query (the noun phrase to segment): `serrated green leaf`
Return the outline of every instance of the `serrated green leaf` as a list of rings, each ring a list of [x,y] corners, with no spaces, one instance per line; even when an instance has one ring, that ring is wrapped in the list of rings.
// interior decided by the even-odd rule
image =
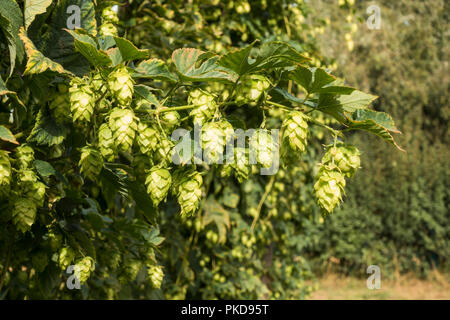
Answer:
[[[310,68],[302,66],[297,66],[297,68],[289,73],[288,78],[294,81],[305,89],[306,92],[310,94],[313,93],[327,93],[336,94],[349,95],[356,89],[351,87],[339,85],[341,83],[336,78],[321,68]]]
[[[119,48],[123,60],[126,61],[141,59],[145,59],[149,57],[149,50],[145,49],[139,49],[135,47],[133,43],[126,39],[118,37],[114,37],[114,38],[117,48]]]
[[[106,52],[112,62],[112,66],[116,66],[124,61],[123,60],[123,59],[119,49],[117,48],[111,48],[106,51]]]
[[[49,163],[45,161],[39,160],[35,160],[34,163],[34,165],[38,173],[43,177],[46,177],[57,174],[56,173],[56,171],[53,166]]]
[[[138,78],[147,78],[173,82],[177,82],[177,77],[170,72],[165,62],[159,59],[148,59],[150,60],[145,60],[138,64],[137,68],[135,70],[133,77]]]
[[[134,92],[138,95],[157,107],[161,106],[158,100],[155,95],[151,92],[151,88],[147,86],[143,85],[138,85],[134,86]]]
[[[15,144],[19,144],[16,139],[15,137],[9,129],[1,125],[0,126],[0,140],[6,141]]]
[[[59,144],[65,139],[67,132],[67,128],[63,126],[58,124],[51,116],[44,106],[39,112],[36,121],[35,125],[26,141],[30,142],[34,142],[39,145],[44,145],[51,146]]]
[[[232,51],[224,55],[218,60],[218,64],[221,66],[231,70],[241,76],[241,75],[245,74],[250,67],[249,62],[249,55],[253,47],[258,41],[254,41],[253,43],[243,48]]]
[[[46,12],[47,7],[52,3],[52,0],[26,0],[25,3],[24,17],[25,21],[25,29],[29,29],[28,28],[34,20],[35,16],[40,14]]]
[[[218,56],[211,56],[211,54],[198,49],[190,48],[182,48],[174,51],[172,55],[172,59],[176,67],[176,69],[180,77],[184,81],[189,81],[193,82],[206,81],[234,82],[238,79],[236,75],[231,73],[217,64]]]
[[[19,38],[19,33],[20,27],[23,23],[23,18],[21,10],[17,3],[13,0],[2,0],[0,7],[0,25],[4,31],[5,36],[8,42],[9,51],[10,55],[10,76],[14,69],[17,57],[20,62],[23,58],[24,52],[22,43]]]
[[[219,202],[218,202],[211,196],[205,201],[204,211],[204,215],[202,221],[202,225],[205,226],[213,222],[214,222],[218,230],[219,240],[220,243],[224,243],[226,240],[226,235],[227,231],[230,227],[230,217],[229,212],[222,207]]]
[[[70,33],[74,38],[74,43],[75,49],[79,52],[95,67],[103,67],[108,66],[112,64],[112,60],[110,58],[107,53],[102,50],[97,49],[97,45],[95,41],[90,36],[79,33],[71,30],[66,29],[66,31]]]

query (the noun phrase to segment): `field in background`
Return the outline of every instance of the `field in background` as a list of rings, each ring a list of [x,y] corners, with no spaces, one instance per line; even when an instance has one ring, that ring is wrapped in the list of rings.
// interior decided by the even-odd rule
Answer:
[[[444,275],[436,273],[428,280],[424,280],[418,279],[413,276],[402,276],[396,280],[381,279],[381,288],[378,290],[369,290],[366,286],[366,279],[361,279],[330,274],[324,276],[313,281],[313,283],[317,289],[311,295],[308,299],[311,300],[446,300],[450,299],[450,275]]]

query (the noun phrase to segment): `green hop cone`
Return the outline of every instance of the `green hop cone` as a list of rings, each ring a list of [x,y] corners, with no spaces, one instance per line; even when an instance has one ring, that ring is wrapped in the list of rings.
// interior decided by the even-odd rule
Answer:
[[[103,165],[103,159],[101,154],[98,150],[90,146],[86,146],[81,149],[81,155],[79,163],[80,168],[83,175],[93,181],[96,181],[97,176],[99,175],[102,169]]]
[[[128,109],[114,108],[109,117],[109,126],[113,133],[114,143],[117,149],[126,152],[130,152],[134,141],[135,135],[137,129],[137,125],[135,120],[135,116],[133,111]]]
[[[149,265],[147,270],[149,279],[151,284],[153,288],[158,289],[160,288],[164,277],[164,273],[162,268],[161,266]]]
[[[234,157],[233,161],[232,166],[234,170],[234,174],[239,183],[241,183],[246,180],[247,180],[251,172],[251,167],[249,161],[249,153],[247,149],[238,147],[234,149]]]
[[[188,103],[191,105],[198,105],[191,110],[190,114],[193,118],[193,122],[201,125],[208,120],[212,118],[216,110],[217,105],[215,100],[215,96],[203,90],[199,89],[191,90],[188,97]]]
[[[348,177],[352,177],[356,171],[360,166],[360,152],[355,146],[351,145],[347,145],[340,142],[335,146],[333,145],[328,147],[326,152],[322,160],[322,164],[329,164],[334,163],[344,175]]]
[[[283,139],[283,157],[287,158],[291,154],[290,150],[293,150],[295,152],[301,153],[305,152],[307,144],[308,130],[308,125],[302,112],[296,111],[292,111],[283,122],[282,127],[284,128]]]
[[[99,33],[101,37],[111,36],[116,37],[114,36],[118,36],[118,31],[116,27],[112,23],[108,22],[101,24],[99,28]]]
[[[95,95],[90,86],[85,80],[78,78],[74,78],[71,82],[71,87],[69,88],[70,100],[70,108],[72,115],[73,121],[85,122],[89,122],[93,113],[95,105]]]
[[[271,84],[269,80],[265,77],[260,75],[250,75],[243,78],[239,83],[236,89],[236,97],[235,102],[239,105],[255,102],[260,98],[264,91],[265,91],[269,88]]]
[[[34,269],[38,272],[40,272],[44,271],[44,270],[48,264],[48,260],[49,260],[47,255],[44,251],[40,251],[38,252],[33,254],[32,257],[32,264]]]
[[[169,112],[164,112],[160,114],[160,119],[166,132],[170,132],[178,126],[180,122],[180,116],[178,112],[174,111],[167,111]]]
[[[335,165],[332,164],[328,165],[322,165],[318,173],[317,180],[314,186],[316,196],[319,206],[323,209],[328,213],[332,213],[335,207],[341,202],[344,191],[345,185],[346,184],[344,175],[340,171]]]
[[[262,129],[257,129],[254,133],[249,139],[250,155],[252,157],[256,157],[256,161],[262,166],[266,168],[271,167],[273,160],[275,149],[277,146],[270,133],[266,130]],[[252,162],[254,160],[251,158]]]
[[[108,86],[111,93],[114,98],[118,101],[121,106],[125,107],[130,105],[133,97],[134,87],[134,82],[128,70],[125,66],[119,66],[117,69],[110,73],[108,80]]]
[[[172,183],[172,178],[170,172],[166,168],[153,167],[147,176],[145,183],[147,187],[147,191],[150,196],[155,207],[159,205],[160,202],[166,198]]]
[[[33,148],[26,144],[24,144],[16,148],[16,156],[19,169],[24,169],[29,168],[32,164],[35,158],[34,157],[34,152]]]
[[[219,163],[223,155],[226,142],[226,137],[225,133],[220,125],[216,122],[210,122],[202,125],[202,132],[201,139],[204,157],[204,160],[208,163]]]
[[[64,247],[60,250],[59,255],[59,265],[61,269],[61,270],[65,271],[72,263],[74,261],[76,253],[75,252],[71,247]]]
[[[56,251],[61,248],[63,237],[62,239],[62,235],[54,230],[50,230],[48,233],[47,238],[47,240],[49,244],[52,251]]]
[[[156,150],[158,143],[158,132],[154,129],[148,126],[141,122],[140,122],[138,126],[138,128],[137,143],[139,147],[142,154],[150,154]]]
[[[94,261],[91,257],[87,256],[77,262],[74,266],[74,273],[77,278],[80,282],[82,284],[86,282],[89,278],[91,274],[95,269],[95,263]]]
[[[143,265],[141,261],[139,260],[126,260],[125,265],[122,273],[119,277],[119,281],[122,283],[126,283],[130,281],[134,281],[136,278]]]
[[[29,169],[26,169],[19,172],[18,175],[19,186],[22,197],[29,199],[33,201],[37,207],[42,207],[44,203],[46,190],[46,186],[42,182],[38,181],[38,177],[34,171]]]
[[[102,10],[102,21],[104,22],[108,22],[116,24],[120,21],[119,20],[117,13],[113,10],[111,6],[108,6]]]
[[[174,145],[170,139],[163,137],[161,137],[157,147],[157,151],[155,155],[155,159],[163,166],[168,164],[172,162],[172,155],[174,152]]]
[[[25,232],[29,230],[35,221],[37,208],[35,203],[31,199],[25,198],[18,198],[13,201],[12,207],[12,212],[13,222],[18,230]]]
[[[201,188],[203,181],[202,176],[198,172],[194,172],[189,174],[183,178],[176,189],[178,193],[177,199],[179,204],[181,207],[181,214],[182,218],[187,217],[194,215],[199,205],[200,200],[202,193]]]
[[[9,157],[6,151],[0,150],[0,196],[4,196],[8,193],[10,189],[11,177],[12,176],[11,165]]]
[[[112,131],[109,127],[107,123],[103,123],[99,128],[98,132],[99,148],[101,154],[106,161],[111,162],[113,161],[116,156],[116,150]]]

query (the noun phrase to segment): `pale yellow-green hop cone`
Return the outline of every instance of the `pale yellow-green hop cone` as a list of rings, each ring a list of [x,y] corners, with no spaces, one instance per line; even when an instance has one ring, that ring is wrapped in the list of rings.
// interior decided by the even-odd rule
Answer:
[[[87,256],[77,262],[74,266],[74,274],[80,282],[82,284],[86,282],[89,278],[91,274],[95,269],[95,263],[94,261],[91,257]]]
[[[241,183],[246,180],[247,180],[251,172],[251,167],[249,159],[249,153],[248,149],[238,147],[234,149],[235,153],[234,154],[234,161],[232,165],[234,169],[234,174],[239,183]]]
[[[4,196],[9,192],[10,188],[11,178],[12,176],[11,165],[9,157],[6,151],[0,150],[0,197]]]
[[[152,265],[148,265],[147,268],[148,276],[151,284],[153,288],[158,289],[160,288],[164,277],[164,273],[162,267],[160,266]]]
[[[117,153],[115,145],[112,131],[109,127],[107,123],[103,123],[100,127],[98,131],[99,149],[102,156],[106,161],[111,162],[113,161],[116,156]]]
[[[236,95],[235,102],[241,105],[247,103],[256,102],[267,89],[270,88],[270,81],[266,77],[259,75],[250,75],[243,78],[239,83],[236,89]]]
[[[113,133],[114,143],[117,149],[128,153],[131,149],[134,141],[135,135],[137,128],[137,124],[135,120],[135,116],[133,111],[128,109],[114,108],[109,117],[109,126]]]
[[[147,192],[150,196],[155,207],[157,207],[161,201],[163,201],[167,196],[172,183],[172,178],[170,172],[166,168],[153,167],[149,172],[146,179],[145,183],[147,188]]]
[[[218,163],[222,159],[226,142],[226,137],[225,133],[220,125],[216,122],[208,122],[202,126],[202,130],[201,141],[203,150],[204,160],[208,163]]]
[[[70,97],[67,88],[67,92],[60,92],[54,95],[49,105],[50,110],[52,111],[55,119],[58,123],[62,123],[67,121],[70,120],[71,112],[70,110],[71,106],[70,101]]]
[[[283,139],[283,156],[287,157],[291,154],[290,150],[292,150],[296,153],[301,153],[305,152],[307,144],[308,132],[308,125],[302,112],[296,111],[292,111],[283,122],[282,127],[284,128]]]
[[[110,22],[106,22],[101,25],[100,24],[99,31],[100,36],[104,37],[109,36],[118,36],[118,31],[116,27],[111,23]]]
[[[102,10],[102,21],[105,22],[109,22],[115,24],[119,23],[119,19],[117,14],[110,5]]]
[[[163,127],[166,132],[172,132],[175,128],[179,126],[180,122],[180,116],[178,112],[174,111],[167,111],[169,112],[164,112],[160,114],[160,118]]]
[[[26,144],[20,145],[22,146],[17,147],[15,155],[17,159],[17,163],[19,168],[21,169],[25,169],[30,167],[35,159],[34,156],[34,152],[33,148]]]
[[[61,269],[65,271],[71,265],[75,258],[76,253],[75,252],[71,247],[64,247],[60,250],[59,255],[59,265]]]
[[[18,172],[19,190],[22,197],[29,199],[33,201],[37,207],[42,207],[44,203],[45,198],[46,186],[42,182],[38,181],[38,177],[34,171],[30,169],[24,169]]]
[[[79,163],[81,173],[87,178],[93,181],[96,181],[97,177],[100,173],[103,167],[103,159],[101,154],[98,150],[90,146],[86,146],[81,149],[81,155]]]
[[[198,172],[194,172],[183,179],[178,188],[178,202],[181,208],[181,214],[182,218],[187,217],[194,215],[198,208],[202,193],[201,188],[203,181],[202,176]]]
[[[194,89],[189,93],[188,100],[188,105],[198,105],[190,111],[190,115],[193,119],[193,123],[201,125],[213,117],[217,106],[214,95],[200,89]]]
[[[162,137],[161,137],[156,150],[155,157],[156,161],[157,161],[163,166],[170,164],[172,161],[172,156],[174,152],[174,144],[168,138]]]
[[[266,168],[271,167],[273,160],[275,148],[277,148],[276,144],[271,135],[269,131],[261,129],[255,131],[253,135],[250,137],[249,142],[250,152],[256,156],[256,161],[262,166]]]
[[[78,122],[90,122],[94,110],[95,104],[95,95],[90,86],[84,79],[78,78],[74,78],[71,82],[71,87],[69,88],[70,102],[70,108],[72,115],[73,121]]]
[[[327,151],[322,160],[322,163],[327,164],[334,163],[345,176],[352,177],[357,170],[360,166],[360,152],[355,146],[351,145],[347,145],[340,142],[336,146],[332,145],[327,148]]]
[[[25,198],[18,198],[13,201],[12,207],[12,214],[13,222],[18,230],[22,232],[25,232],[29,230],[35,221],[37,208],[35,203],[31,199]]]
[[[158,143],[158,132],[154,129],[152,127],[148,127],[148,126],[141,122],[140,122],[138,126],[137,143],[142,154],[146,154],[148,155],[152,153],[156,150]]]
[[[130,105],[133,97],[134,87],[134,82],[128,70],[125,66],[120,66],[112,72],[110,74],[108,78],[108,86],[112,96],[113,96],[123,108]]]
[[[336,206],[341,202],[344,191],[345,185],[345,178],[344,176],[335,165],[329,164],[331,165],[322,165],[318,173],[317,180],[314,186],[316,196],[319,206],[323,209],[328,213],[332,213]]]
[[[137,260],[127,260],[126,259],[124,268],[122,273],[119,277],[119,281],[122,283],[126,283],[130,281],[134,281],[136,278],[139,272],[142,268],[143,264],[141,261]]]

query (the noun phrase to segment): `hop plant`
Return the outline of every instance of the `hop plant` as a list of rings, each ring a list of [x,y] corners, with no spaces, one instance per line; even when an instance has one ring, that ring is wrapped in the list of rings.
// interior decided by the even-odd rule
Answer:
[[[177,188],[178,194],[177,198],[181,208],[181,217],[188,217],[194,215],[198,207],[202,193],[201,188],[203,181],[202,176],[197,172],[193,172],[182,179]]]
[[[270,81],[266,77],[259,75],[250,75],[241,80],[239,84],[236,89],[236,97],[235,102],[240,105],[248,103],[257,101],[266,89],[267,90],[270,86]]]
[[[12,214],[13,222],[18,230],[25,232],[29,230],[35,221],[37,208],[35,203],[31,199],[25,198],[18,198],[14,200],[12,207]]]
[[[116,150],[114,142],[113,134],[107,123],[103,123],[99,128],[98,132],[99,148],[101,154],[105,160],[110,162],[113,161],[116,155]]]
[[[44,202],[45,196],[46,186],[42,182],[38,181],[38,177],[34,171],[29,169],[25,169],[18,172],[18,178],[20,189],[20,193],[22,197],[27,198],[33,201],[37,207],[42,207]]]
[[[124,107],[129,106],[132,100],[134,89],[134,82],[129,72],[125,66],[120,66],[116,69],[110,73],[108,80],[108,86],[111,93],[114,98],[118,101],[120,105]]]
[[[233,149],[235,150],[231,159],[227,159],[220,172],[222,177],[228,177],[231,173],[234,168],[234,175],[240,184],[241,183],[248,179],[249,175],[251,171],[251,167],[249,161],[249,154],[248,149],[238,147]]]
[[[344,175],[340,171],[336,165],[332,164],[327,164],[329,165],[322,164],[319,170],[316,183],[314,184],[315,193],[319,206],[323,209],[328,213],[332,213],[335,207],[339,204],[342,199],[342,196],[344,192],[344,188],[346,183]]]
[[[95,263],[94,261],[91,257],[87,256],[77,262],[74,266],[74,273],[77,278],[80,282],[81,284],[86,282],[89,278],[91,273],[95,270]]]
[[[6,195],[9,190],[11,181],[11,165],[8,154],[7,155],[6,151],[0,150],[0,196],[2,196]]]
[[[255,131],[253,135],[250,137],[249,144],[251,156],[256,155],[256,161],[264,167],[266,168],[271,167],[272,163],[274,159],[273,153],[277,147],[275,141],[273,141],[272,135],[268,131],[264,129],[260,129]]]
[[[147,191],[151,198],[154,206],[158,206],[161,201],[165,199],[172,183],[172,178],[170,172],[166,168],[153,167],[150,171],[146,179],[145,183],[147,187]]]
[[[148,266],[148,276],[151,284],[153,288],[159,289],[160,288],[164,277],[164,273],[161,266],[149,265]]]
[[[283,122],[282,127],[284,128],[283,139],[283,144],[285,148],[283,148],[283,156],[286,157],[290,154],[290,150],[297,152],[302,153],[306,150],[308,131],[308,125],[302,112],[296,111],[292,111],[288,116]]]
[[[74,261],[76,253],[75,252],[71,247],[64,247],[60,250],[59,255],[59,265],[61,269],[65,271],[72,263]]]
[[[104,23],[100,26],[99,31],[100,36],[104,37],[109,36],[118,36],[118,31],[116,27],[112,23],[108,22]]]
[[[113,133],[114,143],[117,149],[126,152],[130,151],[135,137],[135,133],[137,129],[137,125],[135,121],[135,116],[133,111],[128,109],[115,108],[112,111],[109,118],[109,126]]]
[[[352,177],[356,171],[360,166],[360,152],[355,146],[351,145],[347,145],[343,143],[338,143],[336,146],[334,145],[329,146],[321,162],[325,164],[330,164],[334,163],[338,167],[342,174],[348,177]]]
[[[222,128],[222,126],[216,122],[209,122],[202,126],[202,133],[201,138],[202,144],[205,160],[209,163],[218,163],[223,155],[226,142],[226,135]]]
[[[32,256],[32,264],[36,271],[38,272],[42,272],[47,267],[48,263],[48,258],[47,254],[43,251],[41,251],[34,253]]]
[[[31,165],[34,160],[34,152],[33,148],[26,144],[24,144],[16,148],[16,154],[18,166],[19,169],[25,169],[31,166]]]
[[[88,178],[93,181],[95,181],[97,177],[100,173],[102,169],[103,165],[103,159],[101,153],[96,149],[90,146],[86,146],[81,149],[81,155],[79,165],[84,176]]]
[[[79,78],[74,78],[71,82],[71,87],[69,88],[70,100],[70,108],[72,115],[73,121],[89,122],[93,113],[95,105],[95,97],[94,93],[87,82],[83,79]]]
[[[119,22],[119,19],[116,12],[115,12],[110,5],[102,10],[102,18],[104,22],[108,22],[116,24]]]
[[[65,122],[70,119],[71,106],[69,93],[65,92],[58,92],[58,93],[54,95],[49,105],[50,110],[52,110],[54,117],[58,123],[62,123]]]
[[[138,128],[137,143],[139,147],[142,154],[149,154],[154,151],[156,150],[158,143],[158,132],[154,129],[148,126],[141,122],[140,122],[138,126]]]
[[[180,116],[178,112],[174,111],[169,111],[167,112],[163,112],[160,117],[161,117],[161,121],[163,122],[166,132],[171,132],[174,128],[178,126],[180,122]]]
[[[193,122],[197,124],[201,125],[208,120],[212,118],[216,110],[215,96],[203,90],[199,89],[195,89],[190,92],[188,98],[188,103],[191,105],[198,105],[191,110],[190,114],[193,118]]]

